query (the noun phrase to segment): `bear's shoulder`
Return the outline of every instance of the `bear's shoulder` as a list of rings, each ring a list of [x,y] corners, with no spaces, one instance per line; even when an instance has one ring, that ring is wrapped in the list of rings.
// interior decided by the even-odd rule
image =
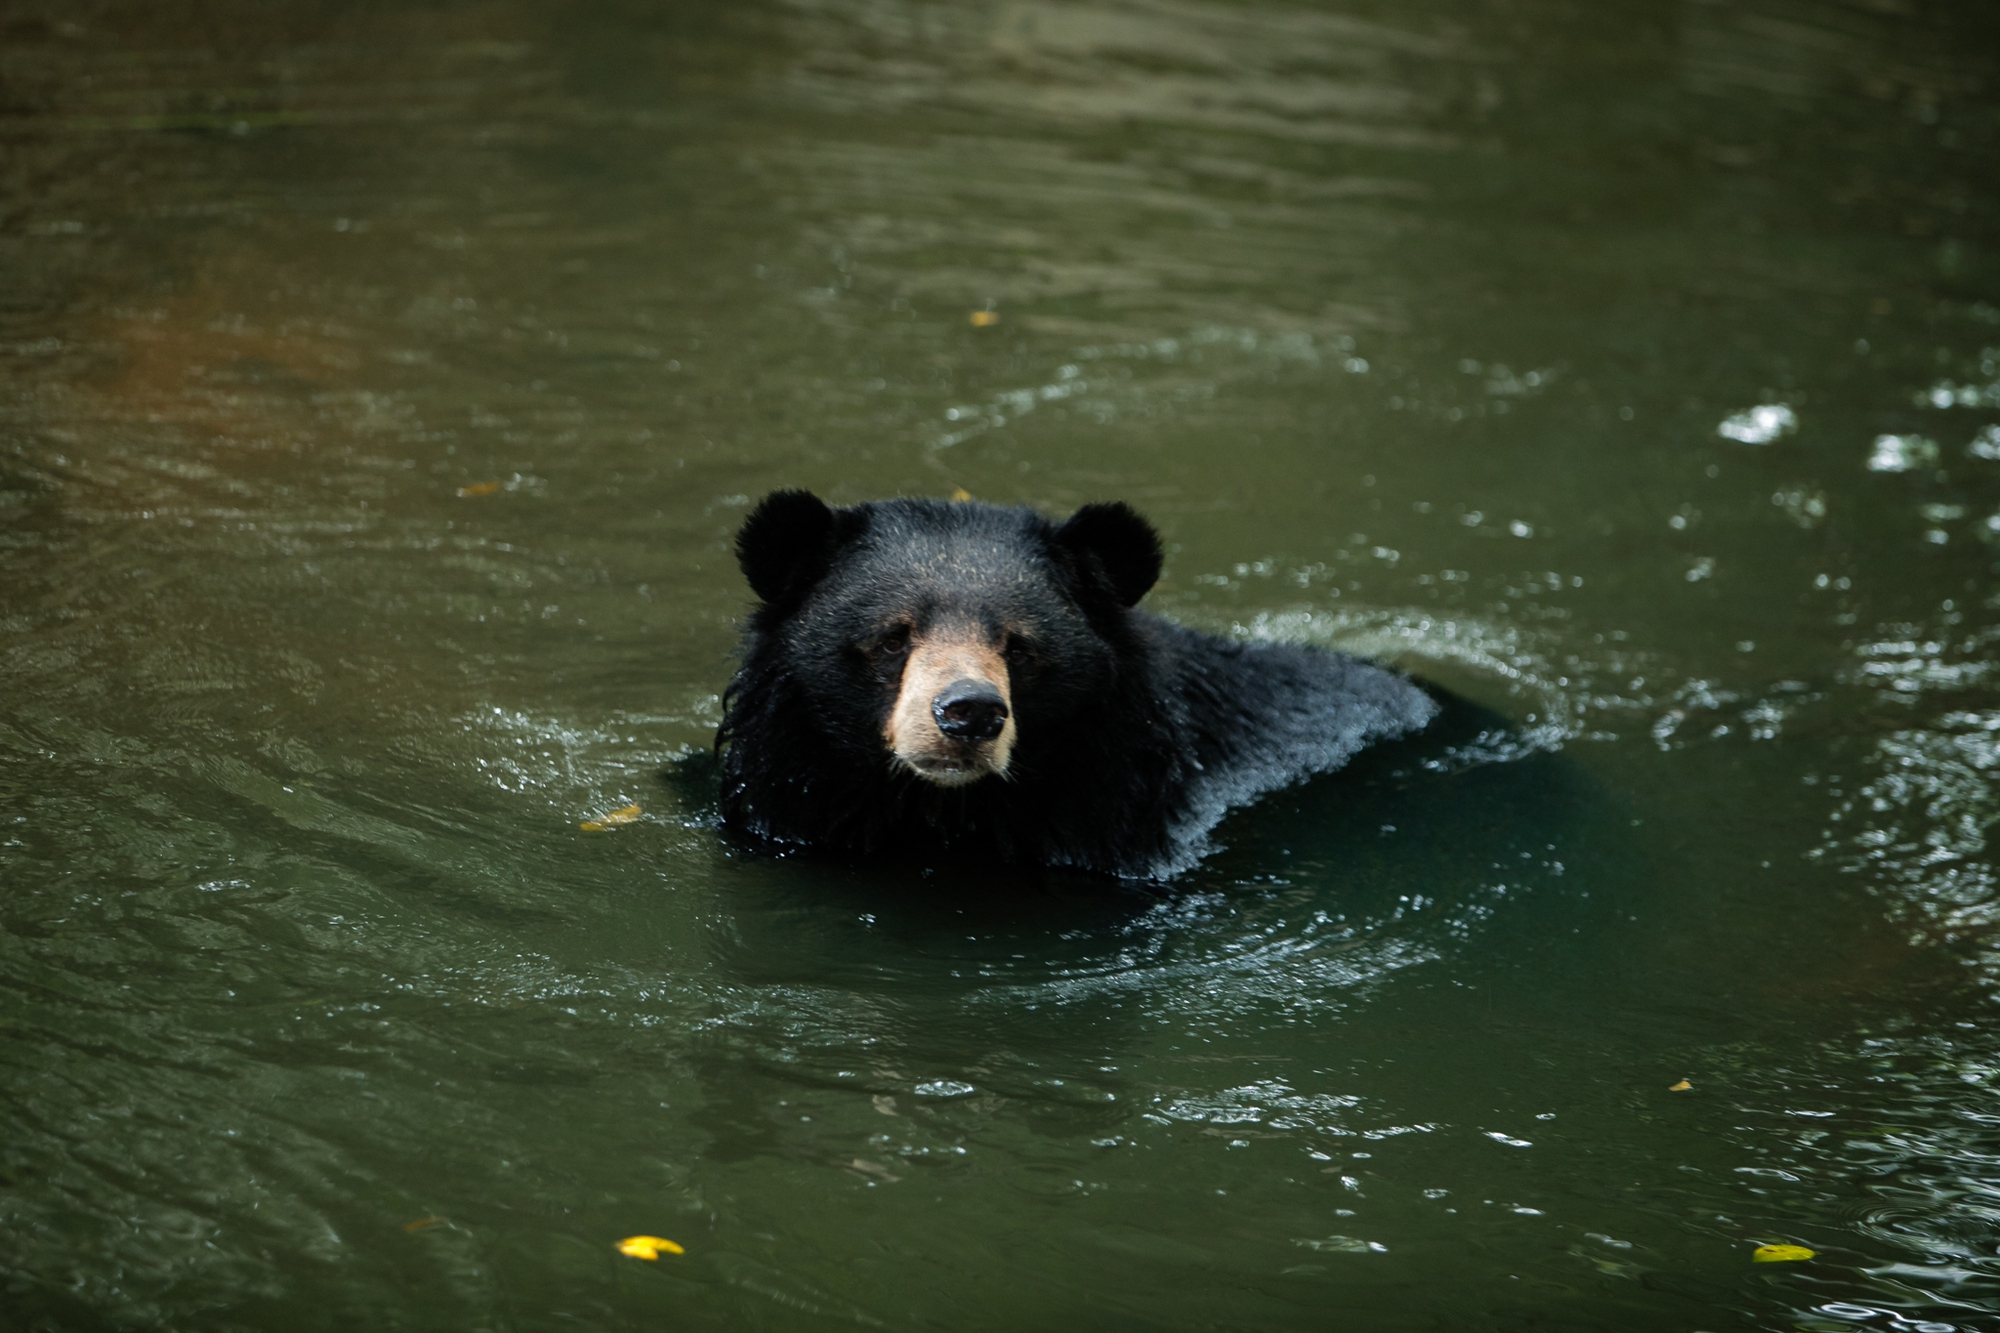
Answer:
[[[1185,869],[1210,851],[1207,833],[1227,810],[1320,773],[1336,771],[1367,745],[1421,730],[1435,715],[1439,707],[1425,690],[1405,675],[1332,649],[1295,643],[1246,641],[1204,633],[1147,614],[1144,634],[1153,654],[1153,688],[1168,702],[1181,730],[1174,748],[1193,757],[1173,821],[1174,835],[1165,864],[1151,872],[1164,877]]]

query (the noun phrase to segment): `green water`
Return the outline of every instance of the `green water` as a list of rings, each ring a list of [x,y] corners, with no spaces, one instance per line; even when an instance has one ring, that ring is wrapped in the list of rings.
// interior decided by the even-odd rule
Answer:
[[[6,1329],[976,1328],[1914,1331],[2000,1327],[2000,889],[1988,844],[2000,793],[2000,15],[1973,1],[931,3],[12,4],[0,18],[0,1317]],[[1170,889],[753,858],[722,840],[701,773],[746,596],[727,546],[750,501],[781,484],[844,500],[953,491],[1050,510],[1122,497],[1159,523],[1171,553],[1149,607],[1199,626],[1366,650],[1451,686],[1511,724],[1469,753],[1392,752],[1231,817],[1219,853]],[[611,1249],[635,1232],[675,1238],[688,1252],[648,1264]],[[1752,1264],[1761,1243],[1810,1246],[1812,1262]],[[632,803],[639,821],[592,834],[578,824]]]

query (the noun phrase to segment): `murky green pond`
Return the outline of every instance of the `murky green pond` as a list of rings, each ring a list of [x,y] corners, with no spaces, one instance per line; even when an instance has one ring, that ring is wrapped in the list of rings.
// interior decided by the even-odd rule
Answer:
[[[2000,802],[2000,12],[1974,1],[1130,0],[62,5],[16,0],[0,10],[0,1317],[7,1329],[819,1328],[1943,1330],[2000,1327],[2000,887],[1989,842]],[[1123,497],[1160,524],[1172,554],[1151,608],[1211,630],[1332,643],[1398,662],[1507,719],[1475,745],[1407,745],[1231,817],[1219,853],[1172,887],[758,859],[724,841],[702,769],[746,596],[727,546],[750,501],[783,484],[846,500],[955,491],[1050,509]],[[612,1250],[636,1232],[686,1246],[653,1264]],[[1767,1243],[1810,1247],[1811,1261],[1752,1263]],[[593,834],[579,824],[636,803],[640,819]]]

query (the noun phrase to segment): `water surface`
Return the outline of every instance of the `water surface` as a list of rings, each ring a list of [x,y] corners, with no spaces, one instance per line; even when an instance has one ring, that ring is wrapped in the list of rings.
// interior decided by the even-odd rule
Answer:
[[[1991,827],[2000,814],[2000,295],[1996,17],[1976,3],[1123,3],[493,4],[12,5],[0,23],[0,1115],[0,1322],[24,1329],[934,1327],[1950,1330],[2000,1323],[2000,1028]],[[1123,497],[1156,519],[1171,550],[1152,608],[1197,626],[1367,651],[1453,688],[1483,714],[1231,817],[1219,853],[1172,886],[757,858],[720,838],[702,769],[746,596],[727,546],[749,503],[777,485],[844,500],[954,492],[1050,510]],[[647,1265],[610,1248],[634,1232],[674,1237],[688,1253]],[[1817,1250],[1811,1263],[1751,1264],[1774,1241]],[[597,834],[578,825],[633,803],[641,819]]]

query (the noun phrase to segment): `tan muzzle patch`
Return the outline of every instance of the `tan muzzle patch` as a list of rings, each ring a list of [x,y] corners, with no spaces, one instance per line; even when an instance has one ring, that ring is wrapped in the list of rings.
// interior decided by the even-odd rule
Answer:
[[[944,630],[912,636],[898,695],[884,729],[885,741],[899,763],[924,779],[946,787],[967,785],[989,775],[1005,776],[1016,735],[1008,670],[1003,656],[977,632]]]

